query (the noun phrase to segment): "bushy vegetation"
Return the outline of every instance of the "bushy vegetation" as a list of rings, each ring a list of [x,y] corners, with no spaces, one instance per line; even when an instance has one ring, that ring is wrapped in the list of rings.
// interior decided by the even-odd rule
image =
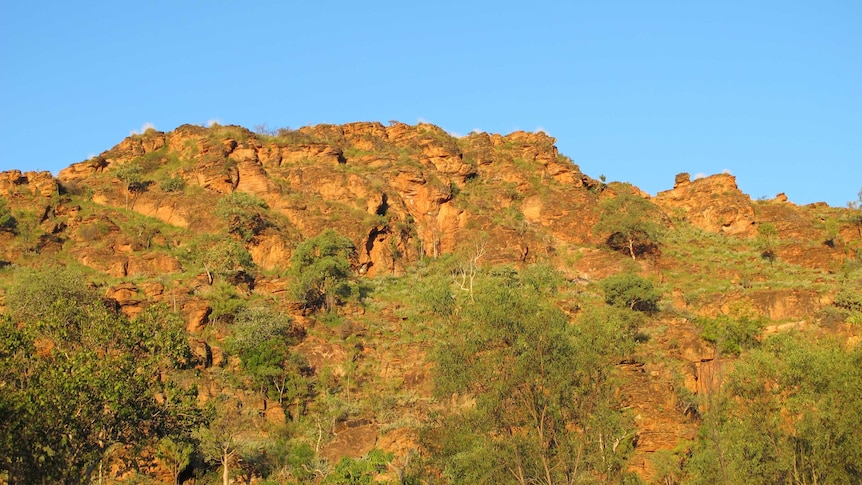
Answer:
[[[346,457],[342,458],[336,465],[334,471],[322,482],[327,485],[370,485],[376,482],[376,477],[387,469],[387,465],[392,461],[393,454],[384,452],[378,449],[373,449],[364,457],[357,459]]]
[[[125,192],[125,202],[127,210],[133,204],[138,195],[146,191],[148,187],[152,182],[145,177],[145,172],[143,166],[138,163],[126,163],[116,168],[113,173],[123,184]]]
[[[166,192],[181,192],[185,189],[186,185],[185,181],[182,177],[176,176],[163,178],[159,182],[159,188]]]
[[[11,231],[14,227],[15,221],[7,202],[4,198],[0,198],[0,231]]]
[[[95,473],[102,473],[102,463],[117,446],[153,444],[163,437],[183,434],[203,419],[182,387],[171,381],[159,379],[161,373],[190,366],[192,362],[181,319],[162,307],[155,306],[131,322],[108,309],[86,285],[79,272],[52,267],[49,271],[23,272],[9,292],[8,301],[14,311],[0,320],[0,381],[3,385],[0,401],[4,416],[0,429],[0,465],[11,483],[75,483],[88,482]],[[158,401],[156,393],[170,397]]]
[[[558,280],[553,277],[534,277],[525,282],[518,273],[505,272],[483,276],[478,282],[472,299],[464,303],[457,317],[452,320],[436,356],[438,363],[437,391],[445,395],[469,396],[472,401],[439,417],[439,421],[425,438],[445,476],[453,483],[566,483],[603,477],[608,480],[617,479],[622,475],[626,455],[631,449],[634,433],[630,420],[613,396],[612,366],[632,350],[633,336],[613,312],[596,311],[587,313],[574,325],[547,299],[557,288],[540,283]]]
[[[658,310],[658,302],[661,296],[659,292],[650,281],[635,274],[627,273],[621,273],[602,280],[601,285],[605,293],[605,302],[610,305],[645,312],[654,312]]]
[[[736,364],[727,382],[715,397],[690,458],[685,464],[687,478],[684,483],[702,484],[847,483],[858,483],[862,478],[862,436],[858,432],[858,419],[862,414],[862,404],[858,398],[862,390],[862,351],[859,346],[848,352],[838,343],[825,339],[812,341],[810,336],[795,334],[779,334],[768,339],[762,348],[745,355]]]
[[[245,241],[249,241],[260,233],[270,225],[265,213],[267,207],[264,201],[252,195],[242,192],[234,192],[219,200],[215,209],[215,214],[226,221],[228,226],[228,232],[237,236]]]
[[[715,318],[701,318],[700,322],[703,329],[702,338],[715,344],[720,353],[739,355],[742,350],[754,348],[759,345],[758,336],[764,323],[759,319],[746,316],[736,317],[722,315]]]
[[[178,249],[178,256],[190,270],[203,271],[207,276],[209,283],[213,284],[217,276],[225,277],[254,268],[254,263],[250,254],[242,243],[232,238],[226,238],[213,235],[204,235],[195,239],[188,246]]]
[[[613,196],[602,200],[601,205],[602,212],[593,230],[598,235],[605,238],[606,245],[615,250],[627,253],[634,260],[640,255],[656,253],[662,236],[665,232],[662,222],[663,215],[660,209],[648,200],[631,192],[633,188],[627,185],[621,185]]]
[[[304,413],[306,402],[313,392],[310,379],[313,371],[303,355],[290,351],[291,347],[299,342],[304,335],[304,330],[293,325],[288,316],[274,311],[268,306],[259,305],[246,308],[239,312],[232,325],[232,338],[230,347],[240,357],[247,372],[254,380],[263,395],[283,405],[289,419],[295,418],[297,414]]]
[[[355,258],[355,248],[352,241],[331,229],[327,229],[317,236],[307,239],[296,248],[291,259],[291,272],[296,281],[294,291],[297,298],[307,308],[331,311],[340,300],[348,296],[351,290],[348,280],[353,273],[352,262]]]

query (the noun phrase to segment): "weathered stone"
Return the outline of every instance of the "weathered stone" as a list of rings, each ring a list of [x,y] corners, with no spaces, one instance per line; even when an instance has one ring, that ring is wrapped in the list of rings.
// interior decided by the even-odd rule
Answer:
[[[669,215],[682,217],[694,226],[711,232],[734,235],[751,235],[754,231],[755,214],[749,197],[740,191],[733,176],[728,174],[719,174],[693,180],[689,183],[678,183],[683,179],[678,178],[673,189],[658,193],[653,201]]]
[[[209,322],[209,316],[212,310],[207,301],[202,299],[191,299],[183,304],[182,311],[186,318],[186,329],[189,333],[194,334],[200,333],[206,326]]]

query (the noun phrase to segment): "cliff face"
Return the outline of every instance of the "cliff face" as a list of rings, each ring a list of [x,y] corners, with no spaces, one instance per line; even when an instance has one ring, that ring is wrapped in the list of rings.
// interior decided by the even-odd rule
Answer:
[[[287,241],[266,233],[250,248],[257,264],[265,268],[284,268],[291,240],[301,240],[331,227],[350,237],[361,250],[360,261],[370,276],[382,270],[401,272],[404,264],[421,256],[454,252],[461,243],[483,236],[495,243],[494,254],[500,261],[546,254],[556,244],[589,243],[596,196],[588,190],[598,185],[557,152],[553,139],[544,134],[518,132],[505,136],[478,133],[456,140],[434,125],[355,123],[342,126],[315,126],[271,136],[256,135],[240,127],[217,127],[210,129],[186,125],[169,133],[151,132],[130,138],[93,159],[72,165],[59,173],[59,183],[69,187],[89,187],[94,201],[116,207],[126,206],[128,196],[118,180],[109,176],[123,165],[134,163],[145,164],[145,172],[182,179],[188,187],[204,189],[199,195],[180,195],[159,190],[154,181],[134,197],[129,209],[172,225],[213,233],[218,226],[201,204],[236,191],[251,194],[265,201],[272,210],[285,218],[279,232]],[[401,260],[393,260],[391,252],[396,250]]]
[[[221,348],[226,328],[212,329],[218,311],[210,267],[189,256],[221,240],[235,241],[252,256],[253,266],[231,260],[221,281],[241,298],[261,297],[277,301],[300,326],[314,327],[315,320],[293,302],[287,273],[296,245],[330,228],[349,238],[358,251],[352,268],[357,278],[406,274],[421,261],[454,254],[454,259],[482,265],[543,263],[562,271],[571,290],[586,302],[602,300],[595,282],[623,270],[636,271],[661,285],[664,313],[652,318],[640,358],[620,364],[622,399],[636,411],[639,443],[631,462],[649,477],[649,452],[674,449],[683,439],[694,439],[697,425],[678,404],[678,388],[697,395],[712,392],[711,376],[722,373],[714,345],[703,340],[696,319],[734,315],[771,320],[766,333],[824,325],[840,276],[862,252],[860,233],[845,210],[816,205],[800,207],[783,200],[755,201],[738,189],[734,176],[723,174],[693,180],[686,174],[677,175],[673,188],[651,198],[632,187],[595,181],[557,151],[554,139],[542,133],[472,134],[456,139],[432,124],[370,123],[315,126],[260,135],[238,126],[182,126],[168,133],[151,130],[128,138],[94,158],[70,166],[59,173],[10,171],[0,173],[0,192],[15,219],[14,225],[0,229],[0,267],[79,263],[89,269],[109,302],[131,318],[156,301],[166,303],[184,316],[192,350],[203,368],[238,366]],[[431,384],[426,342],[385,342],[382,330],[375,334],[356,321],[381,321],[389,332],[402,332],[404,307],[379,303],[373,310],[353,303],[341,312],[353,319],[335,330],[320,325],[297,348],[317,371],[366,359],[370,394],[375,383],[400,378],[402,388],[431,403]],[[625,192],[645,198],[657,207],[666,236],[653,254],[635,261],[606,247],[605,236],[593,232],[607,201]],[[338,435],[320,452],[335,463],[340,456],[360,456],[376,445],[404,455],[417,444],[416,429],[383,428],[380,422],[360,418],[337,423]],[[251,196],[250,219],[222,212],[223,202],[238,194]],[[282,419],[284,410],[251,393],[247,398],[268,420]],[[201,403],[222,391],[213,383],[199,392]],[[856,331],[839,325],[827,328],[853,341]],[[358,334],[363,345],[346,342]],[[579,312],[580,299],[570,311]]]

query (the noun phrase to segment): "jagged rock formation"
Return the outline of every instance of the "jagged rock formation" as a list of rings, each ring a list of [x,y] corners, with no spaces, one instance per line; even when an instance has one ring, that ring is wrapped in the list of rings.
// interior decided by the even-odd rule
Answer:
[[[457,140],[433,125],[355,123],[342,126],[321,125],[283,133],[277,137],[260,136],[239,127],[203,128],[186,124],[169,133],[153,132],[129,138],[91,160],[72,165],[58,174],[60,183],[68,187],[91,186],[94,201],[112,206],[124,206],[127,197],[117,181],[105,177],[124,164],[143,163],[147,170],[182,178],[188,185],[204,188],[206,196],[186,197],[159,191],[154,183],[135,197],[131,209],[173,225],[206,231],[216,225],[200,201],[236,191],[256,195],[289,222],[280,237],[264,233],[250,249],[257,264],[265,268],[283,267],[289,256],[290,240],[312,236],[330,226],[350,236],[361,250],[360,263],[372,274],[381,270],[399,271],[403,263],[456,250],[459,244],[486,232],[488,240],[504,243],[493,249],[499,259],[526,258],[553,251],[554,243],[590,242],[589,227],[596,195],[589,190],[598,184],[557,152],[553,139],[542,133],[518,132],[505,136],[476,133]],[[458,192],[479,191],[467,204],[454,200]],[[508,221],[493,221],[504,211]],[[392,259],[395,252],[404,262]]]
[[[653,201],[668,213],[674,215],[678,214],[694,226],[712,232],[735,235],[750,235],[754,233],[755,216],[750,197],[742,193],[737,187],[735,177],[728,174],[722,174],[691,180],[689,174],[683,173],[676,176],[673,189],[658,193]]]

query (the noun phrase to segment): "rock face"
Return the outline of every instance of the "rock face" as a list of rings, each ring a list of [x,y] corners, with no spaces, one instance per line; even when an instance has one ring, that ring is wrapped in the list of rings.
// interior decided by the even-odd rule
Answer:
[[[34,196],[49,197],[54,194],[58,194],[58,182],[48,171],[34,171],[23,173],[19,170],[10,170],[12,171],[0,172],[0,194],[7,197],[24,196]]]
[[[99,203],[130,209],[172,225],[206,231],[221,224],[211,210],[220,197],[233,192],[244,192],[258,197],[290,223],[278,232],[256,239],[249,248],[256,263],[267,269],[285,268],[294,241],[313,236],[329,226],[350,237],[359,250],[359,263],[369,275],[382,271],[396,273],[418,258],[456,251],[461,245],[483,234],[495,245],[488,258],[499,260],[524,260],[557,250],[559,246],[590,241],[589,225],[595,219],[595,181],[581,173],[578,167],[557,152],[554,139],[543,133],[516,132],[505,136],[476,133],[456,139],[434,125],[354,123],[344,125],[323,125],[282,132],[276,137],[259,136],[236,126],[206,128],[184,125],[169,133],[152,131],[131,137],[95,158],[76,164],[60,172],[59,183],[73,189],[85,184]],[[146,190],[130,193],[110,174],[120,166],[131,163],[140,164],[146,172],[156,171],[183,180],[187,186],[203,188],[203,193],[194,197],[161,191],[156,180],[147,181]],[[502,227],[489,215],[505,213],[506,224]]]
[[[667,214],[681,216],[694,226],[710,232],[732,235],[754,235],[755,214],[750,198],[739,190],[734,176],[727,174],[719,174],[693,180],[686,174],[678,174],[673,189],[658,193],[652,201],[659,205]]]
[[[321,125],[281,131],[275,136],[259,135],[239,126],[181,126],[168,133],[151,130],[128,138],[102,154],[62,170],[55,181],[47,172],[3,172],[0,176],[0,193],[11,197],[51,195],[60,192],[87,194],[98,204],[130,210],[172,226],[207,233],[222,231],[226,222],[213,211],[221,198],[236,191],[250,194],[264,201],[279,222],[245,243],[256,265],[269,271],[285,270],[295,244],[330,227],[351,238],[358,250],[358,264],[364,274],[398,273],[418,258],[465,250],[485,240],[484,262],[524,262],[567,254],[576,258],[583,245],[595,244],[592,228],[598,217],[598,195],[605,186],[584,174],[555,148],[555,139],[543,133],[516,132],[506,135],[475,133],[457,139],[431,124],[358,122],[341,125]],[[738,189],[734,176],[723,174],[693,180],[686,172],[676,176],[673,189],[657,194],[652,200],[671,217],[679,217],[708,232],[744,237],[756,237],[758,224],[771,222],[782,238],[827,239],[808,214],[783,198],[756,204]],[[175,272],[183,267],[175,256],[162,253],[143,256],[126,249],[130,243],[117,235],[121,229],[114,228],[108,238],[119,240],[107,245],[90,245],[73,250],[81,263],[117,277]],[[817,269],[828,269],[850,249],[834,250],[830,247],[781,246],[776,253],[782,260]],[[57,247],[65,237],[77,239],[87,222],[71,219],[61,223],[46,222],[45,231],[55,236],[40,243],[42,248]],[[139,164],[144,174],[142,189],[131,191],[113,174],[125,164]],[[187,188],[169,191],[161,184],[170,178]],[[607,272],[582,263],[577,269],[598,276]],[[45,207],[46,213],[63,207]]]

